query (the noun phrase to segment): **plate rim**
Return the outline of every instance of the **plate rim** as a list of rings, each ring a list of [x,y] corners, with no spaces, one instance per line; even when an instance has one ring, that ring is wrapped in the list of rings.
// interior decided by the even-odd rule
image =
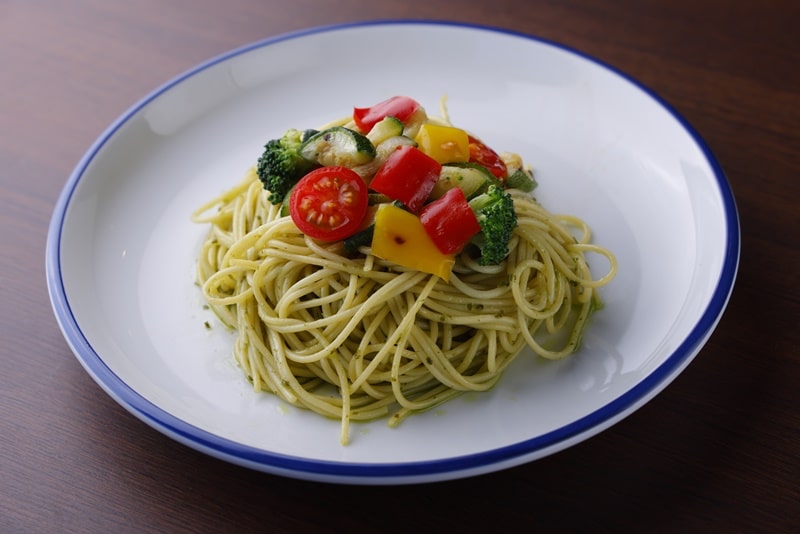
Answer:
[[[327,482],[384,484],[414,483],[454,479],[513,466],[552,454],[599,433],[631,414],[670,384],[694,358],[714,331],[728,303],[735,284],[741,251],[740,223],[734,195],[724,171],[705,141],[687,120],[655,92],[628,74],[595,57],[566,45],[534,35],[496,26],[445,20],[383,19],[310,27],[273,36],[227,51],[200,63],[156,88],[122,113],[92,144],[76,165],[58,198],[49,224],[45,253],[46,281],[52,308],[63,335],[75,356],[86,371],[103,390],[130,413],[150,426],[185,445],[231,463],[274,474]],[[623,394],[586,415],[547,433],[495,449],[441,459],[423,461],[360,463],[323,460],[286,455],[239,443],[212,433],[182,420],[147,400],[109,368],[84,335],[67,297],[61,272],[61,242],[65,219],[72,197],[91,162],[118,130],[153,100],[190,78],[222,62],[279,43],[312,35],[345,31],[362,28],[393,25],[453,28],[517,37],[556,48],[593,63],[636,87],[676,120],[700,151],[713,172],[724,213],[726,240],[720,274],[708,304],[697,322],[682,341],[661,364]]]

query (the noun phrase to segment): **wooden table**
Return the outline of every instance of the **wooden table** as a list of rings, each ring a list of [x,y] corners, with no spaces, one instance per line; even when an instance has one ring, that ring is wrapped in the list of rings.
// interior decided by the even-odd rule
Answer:
[[[488,528],[690,532],[789,532],[800,528],[800,396],[800,223],[800,32],[796,31],[800,9],[794,0],[760,2],[726,1],[467,0],[413,3],[383,1],[145,0],[6,0],[0,4],[0,334],[0,530],[5,532],[328,531],[484,530]],[[742,256],[737,284],[725,315],[705,348],[683,374],[649,404],[610,429],[570,449],[529,464],[481,477],[428,485],[371,488],[313,483],[271,476],[225,463],[176,443],[132,417],[93,382],[70,352],[51,311],[44,276],[44,246],[54,203],[77,161],[106,126],[150,90],[207,58],[260,39],[311,26],[400,17],[452,20],[494,25],[547,38],[584,51],[632,75],[664,98],[700,132],[725,169],[737,199],[742,228]]]

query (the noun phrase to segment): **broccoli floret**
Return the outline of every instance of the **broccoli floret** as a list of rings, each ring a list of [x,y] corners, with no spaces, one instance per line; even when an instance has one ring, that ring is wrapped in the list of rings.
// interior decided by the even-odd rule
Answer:
[[[303,158],[299,152],[303,139],[304,133],[295,129],[288,129],[281,138],[268,141],[264,147],[264,150],[257,163],[257,174],[265,189],[270,192],[269,201],[275,204],[280,204],[288,192],[297,182],[304,175],[313,168],[316,164]]]
[[[469,201],[469,205],[475,214],[482,230],[471,239],[471,243],[478,247],[481,255],[478,260],[479,265],[495,265],[501,263],[509,253],[508,245],[514,229],[517,225],[517,219],[511,195],[499,186],[492,184],[485,192]]]

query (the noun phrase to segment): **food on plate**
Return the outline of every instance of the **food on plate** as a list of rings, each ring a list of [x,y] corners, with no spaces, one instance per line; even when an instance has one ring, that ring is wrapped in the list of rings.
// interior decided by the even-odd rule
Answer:
[[[440,117],[431,116],[418,101],[401,95],[369,107],[354,108],[352,114],[318,129],[290,129],[266,143],[260,156],[239,184],[197,209],[192,220],[211,225],[197,260],[197,277],[207,303],[237,334],[233,354],[255,390],[272,392],[288,403],[341,421],[341,443],[349,443],[351,422],[385,418],[394,427],[410,414],[426,410],[465,392],[489,390],[526,346],[543,358],[562,358],[576,351],[591,314],[602,305],[596,289],[613,279],[618,265],[610,250],[592,243],[590,227],[578,217],[550,214],[531,193],[537,186],[533,173],[518,154],[495,151],[478,136],[451,123],[443,104]],[[609,267],[603,276],[594,277],[586,258],[589,253],[605,256]]]

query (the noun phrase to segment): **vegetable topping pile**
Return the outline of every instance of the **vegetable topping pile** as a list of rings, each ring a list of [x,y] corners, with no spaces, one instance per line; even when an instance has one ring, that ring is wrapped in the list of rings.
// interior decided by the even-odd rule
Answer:
[[[464,251],[474,256],[480,265],[500,264],[509,253],[508,244],[517,222],[513,201],[507,190],[513,188],[530,191],[536,186],[532,174],[515,154],[498,153],[464,130],[429,118],[424,108],[417,101],[405,96],[396,96],[368,108],[355,108],[351,119],[323,131],[289,129],[279,138],[268,141],[257,163],[257,173],[273,204],[280,204],[282,212],[290,216],[298,228],[309,237],[325,242],[341,242],[345,253],[355,255],[363,245],[369,247],[375,256],[402,266],[437,275],[448,281],[456,255]]]

